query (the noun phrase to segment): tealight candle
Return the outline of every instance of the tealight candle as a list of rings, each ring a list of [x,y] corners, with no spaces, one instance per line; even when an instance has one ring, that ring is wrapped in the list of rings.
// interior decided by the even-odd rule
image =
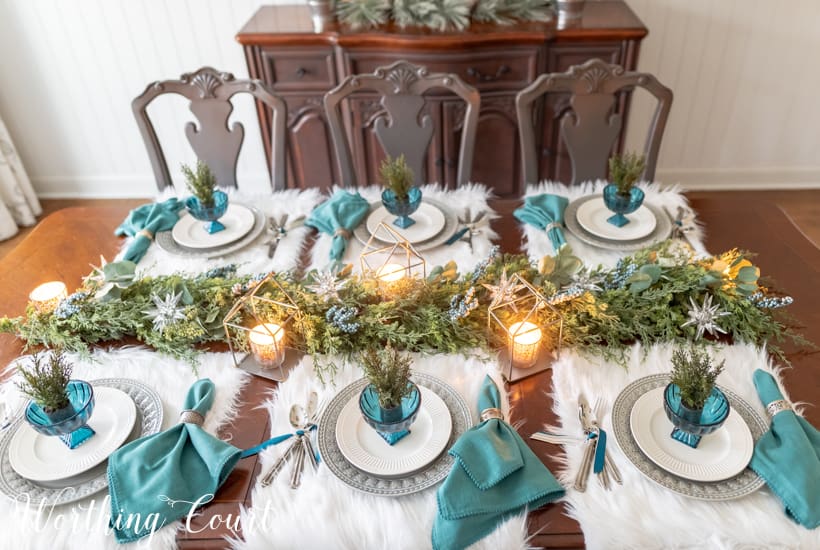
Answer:
[[[513,365],[520,368],[528,368],[534,365],[538,356],[539,345],[542,338],[542,331],[534,324],[530,322],[518,322],[513,324],[509,328],[509,332],[511,339],[511,352]]]
[[[29,300],[37,311],[41,313],[52,311],[56,308],[60,301],[67,297],[67,289],[65,284],[60,281],[52,281],[40,285],[31,291],[29,295]]]
[[[249,340],[250,348],[255,358],[259,364],[265,367],[277,367],[283,362],[285,353],[284,352],[283,340],[285,332],[283,328],[277,324],[273,323],[264,323],[253,328],[249,334]]]
[[[376,276],[381,282],[390,283],[398,281],[402,279],[406,276],[407,269],[402,265],[395,263],[387,263],[376,270]]]

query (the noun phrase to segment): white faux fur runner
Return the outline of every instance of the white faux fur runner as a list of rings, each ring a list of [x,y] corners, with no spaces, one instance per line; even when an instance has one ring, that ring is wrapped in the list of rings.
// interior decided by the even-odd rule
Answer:
[[[426,262],[428,271],[435,266],[443,265],[452,260],[457,264],[460,272],[468,271],[487,256],[493,245],[491,241],[498,236],[490,227],[488,222],[498,217],[488,206],[487,201],[492,192],[480,184],[471,184],[447,191],[436,185],[427,185],[422,187],[423,197],[435,200],[444,204],[462,219],[468,212],[473,220],[481,212],[486,213],[477,227],[481,229],[472,238],[472,247],[466,241],[458,241],[450,245],[444,245],[420,252]],[[329,263],[329,254],[333,236],[323,234],[317,239],[312,249],[311,269],[325,270]],[[351,263],[355,272],[360,271],[360,256],[365,246],[354,236],[349,240],[342,263]],[[358,189],[360,195],[371,203],[380,201],[381,187],[372,186]],[[390,226],[400,234],[402,229]]]
[[[204,428],[212,433],[232,419],[235,413],[236,397],[250,375],[235,368],[229,353],[210,353],[201,355],[195,373],[191,364],[160,355],[148,349],[132,347],[113,351],[95,351],[89,360],[71,356],[74,366],[73,377],[90,381],[100,378],[128,378],[143,382],[157,392],[162,401],[164,410],[163,429],[176,424],[188,389],[198,378],[210,378],[216,386],[216,399],[206,418]],[[111,510],[107,492],[101,492],[74,504],[36,508],[0,496],[0,547],[21,550],[117,549],[122,548],[171,549],[176,547],[175,538],[179,523],[162,528],[138,542],[119,546],[107,528]],[[1,396],[5,403],[17,403],[16,376],[3,385]]]
[[[287,550],[340,549],[349,550],[372,549],[415,550],[431,548],[431,530],[436,512],[435,487],[416,494],[397,498],[381,497],[360,493],[336,479],[327,468],[322,466],[317,473],[307,466],[300,489],[290,489],[287,468],[270,487],[264,488],[257,484],[253,494],[253,507],[242,514],[242,540],[235,540],[232,545],[239,550]],[[273,435],[292,431],[288,419],[289,407],[295,403],[304,404],[311,390],[319,391],[322,400],[328,400],[346,385],[363,376],[358,366],[338,362],[340,369],[335,378],[335,386],[322,387],[313,372],[311,359],[306,357],[302,364],[279,389],[268,404],[271,417]],[[496,360],[488,358],[466,357],[459,355],[416,356],[414,370],[431,374],[442,379],[460,392],[472,409],[476,407],[478,391],[486,373],[490,374],[502,387],[496,371]],[[475,549],[524,550],[527,536],[525,516],[521,515],[507,521],[492,534],[475,545]],[[284,450],[285,443],[262,454],[263,474]],[[472,411],[475,423],[479,411]]]
[[[595,267],[599,263],[607,267],[613,267],[619,259],[628,254],[615,251],[610,251],[594,247],[580,240],[568,230],[564,229],[564,235],[575,256],[584,260],[591,267]],[[560,183],[544,182],[537,185],[528,186],[524,196],[531,196],[548,193],[567,197],[571,202],[583,196],[595,193],[601,193],[607,182],[599,180],[593,183],[589,182],[580,185],[568,186]],[[644,182],[638,186],[645,191],[645,202],[674,213],[680,207],[688,209],[686,198],[681,195],[677,187],[663,186],[659,184],[648,184]],[[531,259],[536,262],[544,256],[556,254],[545,231],[529,225],[523,225],[526,242],[525,247]],[[702,245],[702,229],[697,226],[686,233],[698,255],[706,252]]]

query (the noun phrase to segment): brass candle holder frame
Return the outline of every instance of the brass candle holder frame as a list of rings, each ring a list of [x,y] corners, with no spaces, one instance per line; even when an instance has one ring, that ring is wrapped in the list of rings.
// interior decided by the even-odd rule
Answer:
[[[360,256],[360,266],[363,277],[369,277],[378,280],[381,287],[388,288],[400,282],[399,280],[394,282],[381,280],[379,275],[384,276],[384,268],[394,264],[402,267],[405,272],[402,279],[418,277],[426,278],[426,262],[423,256],[398,232],[391,228],[388,224],[381,222],[368,240],[363,251]]]

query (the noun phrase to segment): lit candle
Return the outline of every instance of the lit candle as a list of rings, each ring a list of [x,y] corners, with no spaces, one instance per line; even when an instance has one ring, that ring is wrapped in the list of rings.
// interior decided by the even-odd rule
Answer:
[[[511,338],[512,358],[513,365],[520,368],[528,368],[534,365],[538,356],[539,345],[542,338],[542,332],[535,324],[528,322],[518,322],[513,324],[509,328],[509,332]]]
[[[381,282],[390,283],[398,281],[404,278],[407,270],[404,266],[396,263],[387,263],[379,268],[376,272],[376,276]]]
[[[29,299],[36,310],[41,313],[53,311],[58,306],[59,302],[67,297],[67,291],[66,286],[63,282],[57,281],[52,281],[40,285],[29,293]]]
[[[265,367],[276,367],[280,365],[284,359],[284,351],[283,340],[285,333],[284,329],[278,325],[273,323],[266,323],[257,326],[252,329],[249,334],[249,340],[250,348],[255,358],[259,364]]]

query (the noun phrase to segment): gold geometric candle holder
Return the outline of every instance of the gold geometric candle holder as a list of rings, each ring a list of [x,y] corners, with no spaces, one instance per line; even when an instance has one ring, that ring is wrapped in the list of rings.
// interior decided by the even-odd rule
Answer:
[[[398,287],[401,283],[413,278],[426,278],[426,261],[404,237],[388,225],[382,222],[377,227],[366,244],[364,250],[360,256],[360,265],[363,278],[371,278],[376,280],[382,289],[389,290]]]
[[[503,344],[499,358],[503,377],[511,383],[551,368],[552,361],[558,357],[562,335],[563,319],[560,314],[535,287],[517,273],[510,278],[507,292],[496,294],[496,300],[488,307],[488,330],[495,334],[502,336]]]
[[[280,382],[286,380],[290,372],[300,361],[302,353],[290,346],[293,336],[293,322],[301,313],[295,302],[271,273],[260,281],[237,301],[222,321],[234,365],[252,374]],[[282,297],[276,300],[269,296]]]

